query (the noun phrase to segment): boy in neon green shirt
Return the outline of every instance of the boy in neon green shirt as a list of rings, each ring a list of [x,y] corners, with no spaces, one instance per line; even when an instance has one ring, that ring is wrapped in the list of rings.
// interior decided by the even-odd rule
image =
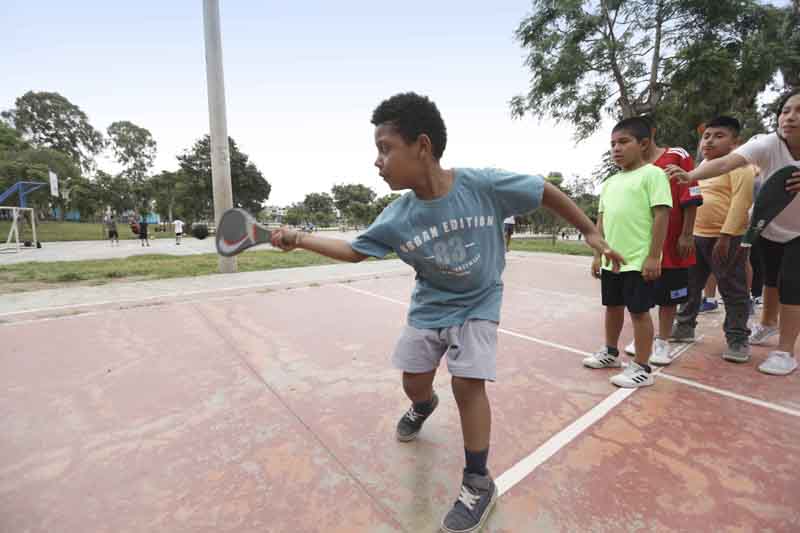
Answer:
[[[585,366],[596,369],[620,367],[618,344],[624,320],[624,311],[627,306],[634,327],[635,359],[623,372],[612,377],[611,382],[619,387],[632,388],[653,385],[653,379],[649,363],[654,336],[654,326],[648,310],[655,304],[655,281],[661,276],[661,254],[666,236],[672,197],[669,181],[663,170],[646,162],[645,154],[651,141],[650,125],[644,118],[634,117],[619,122],[612,131],[611,145],[613,160],[623,170],[608,179],[604,184],[600,199],[598,226],[608,243],[624,257],[626,262],[616,274],[608,265],[602,265],[600,256],[596,255],[592,265],[592,275],[601,280],[602,302],[605,307],[605,332],[606,346],[583,360]]]

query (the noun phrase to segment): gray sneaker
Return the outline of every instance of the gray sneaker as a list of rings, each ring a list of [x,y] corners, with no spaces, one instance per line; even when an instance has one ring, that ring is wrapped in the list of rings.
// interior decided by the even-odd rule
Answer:
[[[414,440],[420,431],[424,422],[435,410],[438,405],[438,397],[434,391],[432,398],[432,407],[431,412],[426,415],[419,413],[414,410],[413,404],[398,422],[396,435],[398,440],[402,442],[408,442]]]
[[[724,360],[738,363],[745,363],[749,361],[750,357],[750,349],[749,344],[745,341],[734,341],[729,343],[727,349],[722,353],[722,357]]]
[[[680,324],[676,323],[673,327],[670,338],[671,341],[676,342],[685,342],[687,343],[695,341],[695,329],[687,324]]]
[[[497,491],[494,481],[489,475],[483,476],[471,473],[464,473],[460,494],[458,499],[443,520],[441,530],[446,533],[458,533],[477,532],[482,528],[497,498]]]

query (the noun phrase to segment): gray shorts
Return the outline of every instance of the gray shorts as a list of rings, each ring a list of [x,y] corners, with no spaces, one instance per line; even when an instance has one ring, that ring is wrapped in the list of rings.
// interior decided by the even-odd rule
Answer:
[[[467,321],[461,325],[436,329],[418,329],[407,325],[397,343],[393,356],[393,365],[407,373],[426,373],[438,368],[442,356],[446,354],[448,369],[453,376],[494,381],[496,377],[496,355],[498,322],[476,319]]]

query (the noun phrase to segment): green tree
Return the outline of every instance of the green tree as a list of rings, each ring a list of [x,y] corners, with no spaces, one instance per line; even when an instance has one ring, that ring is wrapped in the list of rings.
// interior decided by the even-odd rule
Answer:
[[[176,193],[176,202],[184,216],[196,220],[203,218],[213,218],[213,204],[210,147],[210,137],[205,135],[183,154],[177,157],[185,179],[180,181]],[[271,186],[247,155],[240,151],[234,140],[229,137],[230,164],[234,206],[255,213],[260,211],[263,203],[269,198]]]
[[[41,213],[49,211],[50,203],[54,207],[59,208],[59,217],[63,218],[65,210],[69,208],[68,202],[69,194],[73,181],[82,177],[80,169],[70,157],[58,151],[47,148],[28,148],[14,153],[6,152],[8,158],[0,160],[0,175],[9,186],[18,181],[36,181],[49,184],[49,170],[55,171],[59,181],[59,197],[51,197],[49,187],[43,187],[32,193],[28,198],[30,205]],[[17,205],[18,199],[9,199],[7,205]]]
[[[578,140],[584,139],[596,131],[605,115],[621,118],[645,114],[655,115],[661,131],[670,139],[669,144],[688,144],[692,139],[684,132],[695,131],[699,114],[706,118],[714,111],[743,110],[754,106],[756,96],[772,81],[782,58],[787,54],[786,40],[774,38],[778,27],[788,14],[788,10],[760,4],[755,0],[722,0],[715,2],[696,0],[622,0],[593,2],[570,0],[534,0],[533,13],[522,21],[516,32],[517,39],[528,52],[526,63],[533,76],[528,94],[514,97],[511,102],[512,114],[519,118],[527,113],[573,124]],[[688,116],[677,110],[681,107],[697,109],[697,115]]]
[[[157,152],[157,145],[149,130],[136,125],[128,121],[118,121],[111,124],[107,130],[108,144],[112,150],[117,160],[125,169],[124,174],[136,180],[143,180],[153,165]]]
[[[129,180],[120,174],[113,176],[103,171],[98,171],[94,179],[97,190],[98,197],[103,207],[109,206],[114,213],[121,214],[129,210],[134,210],[136,206],[131,188],[131,184]]]
[[[102,196],[96,183],[82,176],[77,176],[69,180],[68,199],[67,210],[78,210],[82,220],[91,221],[103,208],[101,197]]]
[[[303,201],[303,205],[311,222],[318,226],[329,226],[335,221],[336,217],[334,209],[334,202],[332,197],[326,193],[308,193]]]
[[[284,223],[293,226],[298,226],[306,223],[309,219],[310,215],[303,202],[294,203],[287,208],[285,217],[284,218]]]
[[[170,172],[164,171],[151,178],[150,182],[153,198],[156,204],[156,211],[163,217],[170,221],[174,220],[176,214],[175,210],[178,196],[179,183],[186,180],[181,171],[175,172]]]
[[[45,147],[64,153],[83,169],[92,169],[95,155],[103,149],[103,136],[90,124],[87,116],[80,108],[58,93],[29,91],[15,100],[15,108],[2,113],[3,118],[11,122],[24,138],[37,147]]]
[[[532,224],[536,233],[546,233],[550,234],[554,245],[559,232],[568,225],[562,218],[547,209],[537,209],[521,219],[525,222]],[[555,186],[567,194],[569,194],[569,190],[563,187],[564,179],[562,172],[553,171],[545,179],[551,184]]]
[[[360,225],[368,223],[372,218],[372,203],[376,197],[376,193],[370,188],[361,184],[338,184],[333,186],[332,191],[335,205],[344,219],[356,225]]]

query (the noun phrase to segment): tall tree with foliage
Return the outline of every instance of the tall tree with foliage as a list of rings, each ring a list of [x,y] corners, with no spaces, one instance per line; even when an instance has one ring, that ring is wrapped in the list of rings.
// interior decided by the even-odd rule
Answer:
[[[157,145],[149,130],[127,121],[118,121],[111,124],[107,130],[108,145],[112,150],[116,159],[124,168],[124,173],[131,178],[138,180],[143,180],[153,165],[157,154]]]
[[[334,209],[334,202],[332,197],[326,193],[308,193],[304,199],[303,204],[307,212],[311,222],[318,226],[327,226],[332,224],[336,219],[336,215]]]
[[[172,221],[175,219],[179,188],[181,183],[186,181],[186,177],[182,173],[182,171],[174,172],[163,171],[150,179],[151,190],[152,196],[156,204],[156,211],[167,220]]]
[[[372,218],[372,203],[376,197],[376,193],[370,188],[361,184],[337,184],[332,187],[332,191],[335,205],[343,218],[356,225],[360,225],[367,224]]]
[[[605,116],[624,118],[643,114],[654,115],[661,131],[671,144],[690,144],[699,118],[734,109],[747,113],[755,104],[755,99],[774,78],[780,63],[787,53],[786,39],[776,38],[776,32],[789,11],[759,3],[755,0],[618,0],[612,1],[534,0],[532,14],[524,19],[515,34],[528,53],[526,63],[533,75],[528,93],[511,100],[512,115],[520,117],[526,114],[568,122],[574,126],[577,139],[582,140],[596,131]],[[689,116],[686,109],[697,110]]]
[[[107,128],[107,144],[111,149],[117,161],[124,167],[120,176],[130,181],[128,190],[136,210],[145,213],[149,210],[153,189],[147,181],[157,153],[157,146],[150,131],[129,121],[116,121]]]
[[[180,205],[185,216],[193,220],[208,219],[213,218],[213,203],[210,146],[210,137],[205,135],[183,154],[178,159],[185,181],[177,188],[176,203]],[[242,208],[252,213],[257,213],[269,197],[271,186],[247,155],[240,151],[234,140],[229,137],[230,164],[234,207]]]
[[[60,94],[53,92],[36,92],[30,91],[15,100],[15,108],[2,113],[3,118],[9,121],[22,135],[27,140],[36,147],[50,148],[67,155],[82,168],[87,170],[93,168],[95,155],[102,150],[104,142],[101,134],[89,122],[87,115],[76,105]]]

